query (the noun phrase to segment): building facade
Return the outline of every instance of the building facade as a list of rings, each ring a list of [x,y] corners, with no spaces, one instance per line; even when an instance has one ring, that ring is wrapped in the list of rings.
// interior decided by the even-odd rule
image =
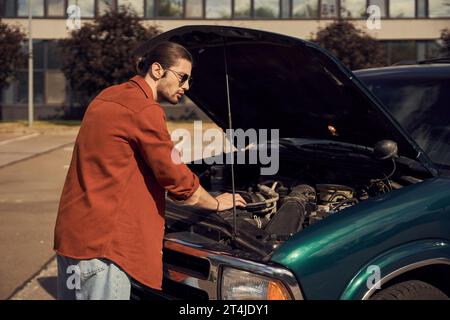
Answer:
[[[386,65],[406,60],[422,60],[437,57],[440,48],[438,40],[442,29],[450,28],[450,0],[31,0],[33,19],[34,93],[35,115],[36,119],[49,119],[61,116],[73,103],[74,99],[60,70],[61,62],[56,40],[68,37],[69,31],[66,25],[68,5],[79,5],[81,22],[91,22],[95,17],[111,7],[118,8],[122,5],[129,5],[142,19],[144,24],[157,24],[161,30],[166,31],[182,25],[197,24],[230,25],[265,30],[289,35],[308,40],[321,28],[336,19],[341,18],[352,20],[360,28],[383,43],[386,49]],[[2,120],[27,119],[28,75],[25,69],[19,71],[17,80],[1,93]],[[0,0],[0,16],[3,22],[20,26],[27,32],[28,20],[28,0]],[[372,5],[376,5],[380,8],[381,28],[377,29],[368,28],[367,21],[371,16],[366,9]],[[173,111],[173,118],[187,118],[194,113],[187,107]]]

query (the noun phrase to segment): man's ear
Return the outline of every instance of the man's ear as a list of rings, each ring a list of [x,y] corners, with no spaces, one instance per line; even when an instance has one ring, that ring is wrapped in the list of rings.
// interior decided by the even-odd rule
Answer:
[[[164,75],[164,70],[160,64],[156,62],[154,62],[151,66],[151,74],[154,79],[157,80],[161,79]]]

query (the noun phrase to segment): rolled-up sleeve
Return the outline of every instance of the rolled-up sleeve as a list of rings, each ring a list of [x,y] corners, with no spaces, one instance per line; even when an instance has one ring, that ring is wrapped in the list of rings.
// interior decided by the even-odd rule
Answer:
[[[155,104],[145,108],[141,112],[134,114],[134,128],[133,139],[138,148],[140,153],[144,160],[151,169],[157,180],[160,185],[167,190],[170,197],[180,201],[188,199],[199,187],[199,178],[183,163],[172,160],[172,154],[174,146],[167,128],[164,110],[159,105]]]

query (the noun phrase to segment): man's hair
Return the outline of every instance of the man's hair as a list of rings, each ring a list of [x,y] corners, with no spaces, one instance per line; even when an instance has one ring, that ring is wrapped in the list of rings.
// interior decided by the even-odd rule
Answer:
[[[137,73],[144,77],[150,70],[152,64],[156,62],[160,64],[165,68],[169,68],[176,64],[179,59],[184,59],[192,63],[194,62],[192,56],[186,48],[176,43],[167,41],[159,44],[153,48],[148,52],[139,58],[136,65]]]

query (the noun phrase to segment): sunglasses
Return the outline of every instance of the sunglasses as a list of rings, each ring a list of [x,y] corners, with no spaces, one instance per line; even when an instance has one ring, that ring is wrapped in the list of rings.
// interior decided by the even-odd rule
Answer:
[[[170,71],[177,77],[177,78],[179,82],[179,87],[182,87],[187,80],[190,88],[192,85],[193,80],[191,76],[187,74],[181,73],[168,68],[164,69]]]

